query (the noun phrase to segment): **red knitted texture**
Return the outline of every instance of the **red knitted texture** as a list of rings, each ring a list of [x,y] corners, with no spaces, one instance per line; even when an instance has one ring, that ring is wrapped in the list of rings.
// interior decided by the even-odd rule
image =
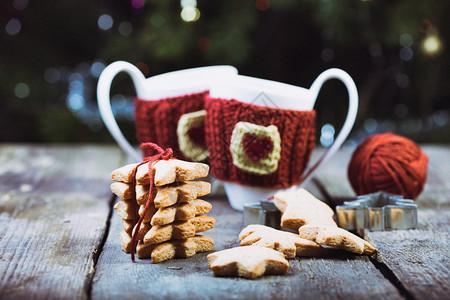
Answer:
[[[183,160],[188,160],[179,149],[177,131],[178,121],[183,114],[199,111],[204,109],[204,102],[209,92],[205,92],[189,94],[177,97],[163,99],[154,101],[150,101],[138,98],[135,99],[135,119],[137,139],[141,143],[151,142],[159,145],[163,148],[172,148],[175,156]],[[151,155],[148,149],[143,149],[144,153],[144,157]]]
[[[348,168],[348,178],[353,188],[358,195],[373,193],[381,191],[401,195],[405,198],[414,199],[422,192],[426,179],[428,162],[428,158],[418,145],[406,138],[390,133],[379,134],[369,137],[358,146],[353,153]]]
[[[235,100],[226,100],[214,98],[207,98],[205,104],[207,112],[205,123],[205,135],[210,155],[210,171],[216,178],[226,181],[230,181],[246,185],[273,188],[286,188],[300,183],[304,171],[309,161],[311,153],[315,145],[315,111],[299,111],[269,108],[240,102]],[[276,125],[281,139],[281,157],[276,171],[267,175],[261,175],[251,174],[240,169],[234,165],[230,148],[230,141],[234,127],[240,120],[263,126]]]

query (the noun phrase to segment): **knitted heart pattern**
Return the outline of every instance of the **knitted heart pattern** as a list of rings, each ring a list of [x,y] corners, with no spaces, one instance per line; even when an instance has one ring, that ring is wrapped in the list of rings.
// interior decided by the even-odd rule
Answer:
[[[247,155],[253,162],[257,162],[268,155],[273,149],[273,143],[270,137],[259,137],[254,134],[246,133],[243,138],[242,144],[244,151]]]
[[[204,122],[203,122],[198,126],[193,126],[188,129],[186,133],[188,137],[191,141],[197,145],[205,147],[206,146],[205,137],[205,131]]]
[[[247,122],[243,122],[241,121],[236,124],[233,130],[230,145],[230,149],[233,159],[233,164],[246,172],[261,175],[266,175],[272,173],[278,169],[278,161],[280,160],[281,144],[280,135],[276,126],[275,125],[263,126]]]

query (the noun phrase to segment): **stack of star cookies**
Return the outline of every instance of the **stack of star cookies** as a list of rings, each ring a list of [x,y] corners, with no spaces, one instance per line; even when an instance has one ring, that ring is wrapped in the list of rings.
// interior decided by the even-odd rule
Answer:
[[[137,242],[136,252],[138,258],[150,258],[153,264],[177,257],[188,258],[199,252],[211,251],[215,241],[208,237],[196,234],[212,229],[215,224],[215,219],[206,215],[212,207],[210,203],[198,198],[210,193],[210,183],[202,181],[193,181],[208,175],[209,168],[207,164],[187,162],[175,159],[155,161],[152,165],[154,184],[152,195],[149,195],[150,180],[148,163],[140,165],[135,173],[135,180],[133,185],[133,174],[137,164],[131,164],[112,171],[111,178],[115,182],[111,184],[111,191],[122,199],[113,206],[117,213],[122,219],[124,229],[119,235],[123,250],[129,254],[132,250],[132,237],[136,230]],[[136,223],[141,217],[142,221],[139,230]],[[150,202],[145,212],[146,201]]]

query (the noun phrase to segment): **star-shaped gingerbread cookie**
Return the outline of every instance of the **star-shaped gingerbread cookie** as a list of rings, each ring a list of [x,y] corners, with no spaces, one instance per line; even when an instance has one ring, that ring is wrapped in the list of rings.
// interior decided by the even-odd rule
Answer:
[[[209,266],[215,276],[236,276],[254,279],[263,275],[281,275],[286,274],[289,268],[289,263],[285,258],[284,254],[269,248],[250,246],[241,246],[220,251],[210,254],[207,257]]]
[[[209,194],[211,190],[211,185],[209,182],[199,181],[190,181],[182,183],[180,182],[166,186],[157,188],[157,192],[154,198],[154,203],[157,208],[170,206],[178,202],[185,202],[196,199],[201,196]]]
[[[156,207],[166,207],[174,204],[178,202],[183,202],[195,199],[200,196],[203,196],[209,194],[211,190],[211,185],[209,182],[199,181],[189,181],[185,182],[178,182],[163,186],[155,187],[153,194],[153,200],[155,203]],[[111,191],[120,198],[125,199],[132,199],[132,186],[130,183],[118,182],[113,182],[110,187]],[[135,189],[136,193],[136,200],[138,204],[145,205],[148,199],[149,185],[142,185],[138,184]]]
[[[201,215],[208,213],[213,206],[208,202],[200,199],[196,199],[191,201],[178,203],[174,205],[167,207],[161,207],[152,215],[149,221],[146,217],[143,222],[151,222],[152,227],[153,226],[170,224],[176,220],[188,220]]]
[[[248,246],[250,245],[269,248],[276,250],[285,254],[286,258],[293,258],[297,256],[320,256],[322,253],[322,247],[315,242],[303,238],[293,233],[274,229],[270,227],[262,225],[258,225],[250,225],[243,229],[239,235],[240,245],[243,246]]]
[[[170,224],[159,226],[153,226],[149,231],[145,233],[143,240],[145,244],[156,244],[164,242],[169,240],[176,239],[184,239],[195,236],[196,233],[202,232],[210,230],[214,227],[216,221],[213,217],[207,216],[199,216],[183,221],[175,221]]]
[[[281,226],[296,231],[302,226],[306,224],[317,224],[337,227],[337,226],[333,219],[334,211],[326,204],[315,197],[304,189],[300,189],[294,192],[280,192],[274,195],[274,204],[282,213],[281,222]]]
[[[338,227],[332,226],[306,225],[299,228],[299,236],[303,238],[308,239],[322,245],[324,245],[335,248],[342,249],[358,254],[364,254],[371,255],[375,253],[376,251],[375,247],[368,242],[361,238],[351,233],[344,229]]]
[[[206,236],[197,235],[183,240],[173,240],[169,241],[159,244],[144,244],[141,240],[138,244],[137,249],[137,254],[138,258],[151,258],[151,263],[157,263],[168,260],[174,258],[187,258],[192,257],[195,253],[206,252],[212,250],[214,244],[214,240]]]
[[[160,186],[172,183],[176,181],[188,181],[207,176],[209,171],[209,167],[208,164],[188,162],[175,159],[170,159],[168,160],[160,160],[153,163],[152,168],[154,176],[154,182],[155,186]],[[111,174],[111,180],[120,182],[131,183],[133,178],[133,171],[137,164],[130,164],[114,170]],[[138,167],[136,174],[136,182],[142,185],[149,184],[149,169],[148,162]]]

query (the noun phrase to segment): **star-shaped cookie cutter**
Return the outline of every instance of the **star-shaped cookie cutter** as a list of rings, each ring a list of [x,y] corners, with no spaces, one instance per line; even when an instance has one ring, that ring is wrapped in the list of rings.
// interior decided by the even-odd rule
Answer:
[[[405,199],[400,196],[382,192],[358,196],[356,200],[344,202],[344,205],[340,205],[336,207],[337,221],[339,227],[349,230],[353,230],[368,229],[372,231],[381,231],[403,229],[417,229],[417,206],[413,200]]]
[[[276,229],[280,229],[281,217],[281,213],[276,207],[272,201],[262,200],[260,202],[254,203],[249,203],[244,205],[244,209],[243,218],[244,227],[251,224],[259,224],[268,226]]]

